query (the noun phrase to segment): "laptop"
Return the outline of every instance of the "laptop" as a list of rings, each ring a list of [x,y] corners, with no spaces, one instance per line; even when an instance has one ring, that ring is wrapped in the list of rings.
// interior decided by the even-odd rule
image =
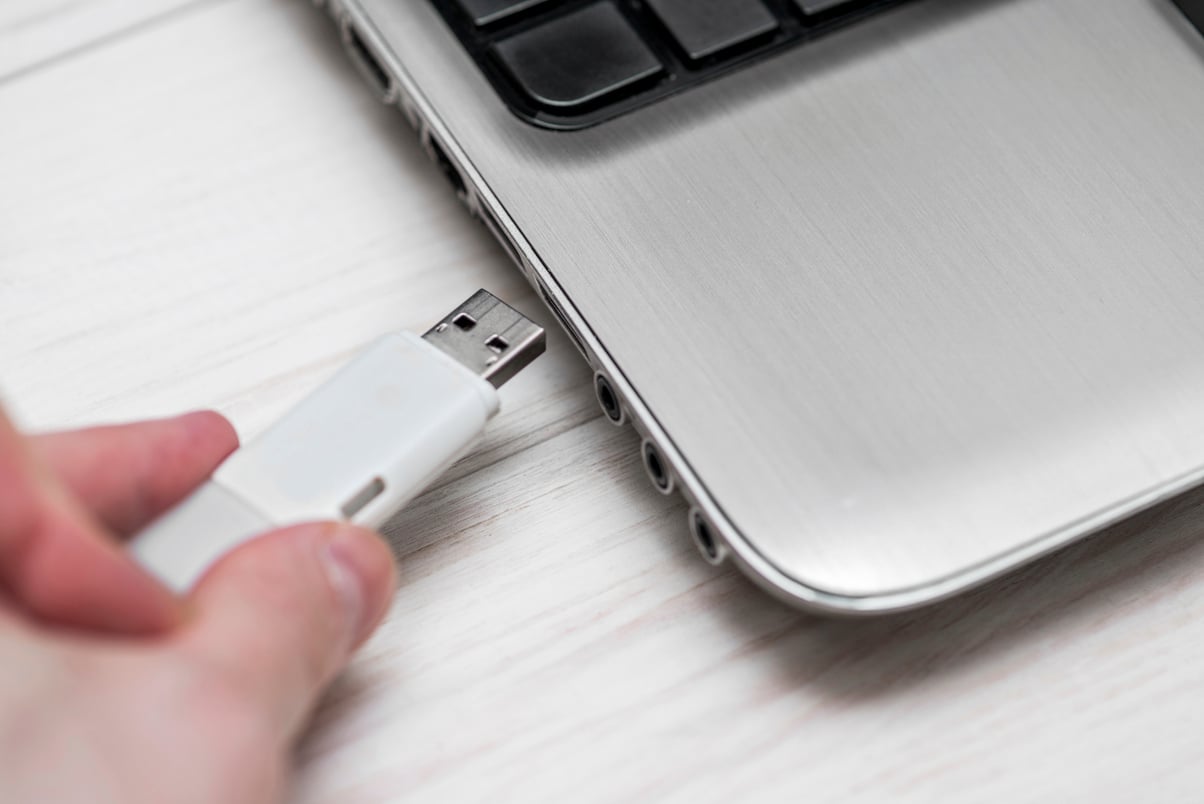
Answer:
[[[373,91],[411,125],[468,209],[493,232],[594,369],[597,398],[609,419],[639,431],[643,464],[658,489],[689,501],[688,530],[708,562],[732,561],[766,590],[799,607],[827,613],[876,613],[918,606],[956,593],[1085,536],[1204,481],[1204,0],[326,0],[349,53]]]

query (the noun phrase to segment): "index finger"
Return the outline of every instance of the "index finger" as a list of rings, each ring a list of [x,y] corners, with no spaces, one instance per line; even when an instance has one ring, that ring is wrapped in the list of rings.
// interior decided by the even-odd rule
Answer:
[[[38,435],[31,438],[34,449],[58,478],[98,520],[120,535],[131,535],[169,509],[209,477],[217,466],[238,446],[238,438],[231,424],[221,415],[211,411],[201,411],[166,419]]]
[[[180,616],[180,604],[167,589],[141,570],[109,535],[88,517],[76,501],[69,496],[0,409],[0,584],[19,607],[40,619],[69,626],[127,632],[159,631],[176,623]]]

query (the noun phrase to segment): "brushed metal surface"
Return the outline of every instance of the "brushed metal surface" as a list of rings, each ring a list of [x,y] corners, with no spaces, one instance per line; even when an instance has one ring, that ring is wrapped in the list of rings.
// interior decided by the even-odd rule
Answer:
[[[511,118],[424,1],[346,0],[346,9],[391,49],[385,55],[487,203],[523,233],[523,249],[573,318],[589,324],[582,337],[619,386],[642,429],[659,443],[694,502],[718,520],[733,555],[759,580],[788,598],[831,610],[879,610],[924,602],[974,583],[1200,481],[1204,443],[1204,43],[1166,0],[927,0],[598,128],[566,135],[539,130]]]

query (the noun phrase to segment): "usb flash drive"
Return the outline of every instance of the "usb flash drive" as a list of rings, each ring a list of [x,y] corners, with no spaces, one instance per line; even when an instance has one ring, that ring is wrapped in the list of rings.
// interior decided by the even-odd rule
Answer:
[[[421,337],[403,332],[380,338],[258,438],[234,452],[198,490],[135,537],[130,548],[138,561],[176,590],[184,591],[222,554],[263,531],[308,520],[342,519],[376,528],[420,492],[469,448],[499,409],[496,389],[545,351],[545,331],[489,293],[481,289]]]

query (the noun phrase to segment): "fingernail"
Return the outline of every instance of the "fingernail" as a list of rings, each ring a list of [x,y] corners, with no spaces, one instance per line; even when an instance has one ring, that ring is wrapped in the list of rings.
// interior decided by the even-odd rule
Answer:
[[[320,549],[320,558],[327,578],[343,611],[347,644],[349,650],[367,637],[377,619],[374,602],[370,599],[373,574],[380,574],[374,570],[374,564],[379,563],[379,547],[374,544],[375,536],[360,532],[358,528],[336,526]]]
[[[320,549],[320,556],[327,579],[334,591],[342,609],[345,623],[344,631],[348,648],[357,641],[365,611],[365,598],[364,581],[358,574],[344,547],[333,541],[329,541]]]

